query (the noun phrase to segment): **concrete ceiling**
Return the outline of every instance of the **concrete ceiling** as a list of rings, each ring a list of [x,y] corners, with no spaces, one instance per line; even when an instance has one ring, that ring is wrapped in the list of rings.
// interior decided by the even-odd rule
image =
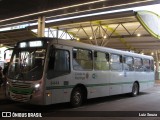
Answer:
[[[36,34],[30,30],[26,29],[19,29],[15,30],[11,30],[9,31],[0,32],[0,44],[3,44],[5,46],[13,46],[19,41],[32,38],[36,38],[37,36],[37,34]]]
[[[133,50],[138,52],[159,50],[160,44],[159,40],[151,36],[141,25],[137,20],[134,15],[133,10],[128,12],[118,13],[113,13],[105,15],[99,15],[81,18],[73,19],[62,21],[53,22],[46,24],[46,27],[59,28],[57,29],[63,30],[67,32],[75,37],[80,38],[80,42],[81,42],[118,49],[127,50]],[[89,4],[85,4],[81,5],[81,3],[84,3],[84,0],[80,1],[67,0],[69,1],[62,0],[58,2],[51,0],[44,0],[40,1],[38,0],[34,3],[29,0],[28,1],[14,0],[10,1],[11,4],[7,4],[7,0],[0,0],[0,11],[0,28],[5,27],[27,23],[32,23],[37,21],[38,16],[42,15],[46,16],[46,20],[68,17],[96,12],[100,12],[105,11],[118,9],[138,6],[151,4],[155,4],[160,2],[159,0],[132,0],[132,2],[129,0],[113,0],[97,0],[98,1],[90,0],[85,1],[85,3],[92,2]],[[0,43],[7,45],[12,45],[21,40],[24,39],[36,37],[36,34],[30,30],[34,28],[37,28],[37,26],[32,26],[34,27],[29,27],[25,29],[15,30],[10,31],[6,32],[0,32]],[[76,5],[71,7],[65,7],[69,5]],[[43,13],[40,12],[47,10],[51,10]],[[138,38],[137,34],[142,34]],[[31,13],[36,13],[32,16]],[[89,38],[92,36],[92,39]],[[103,37],[106,36],[106,38]]]
[[[100,12],[127,8],[141,6],[147,5],[156,4],[160,3],[160,1],[158,0],[110,0],[33,0],[35,1],[27,0],[0,0],[0,28],[8,26],[19,25],[17,24],[32,23],[37,22],[38,16],[45,16],[47,21],[48,20],[55,19],[59,18],[70,17],[74,16]]]
[[[147,52],[149,53],[156,50],[159,50],[160,46],[160,40],[151,36],[143,27],[138,21],[133,11],[125,11],[127,12],[113,13],[106,15],[100,17],[94,16],[94,20],[91,21],[88,18],[81,20],[85,22],[79,22],[79,19],[75,19],[71,21],[61,22],[57,22],[56,26],[52,25],[51,28],[57,28],[66,32],[79,39],[79,42],[83,42],[89,44],[90,44],[107,47],[124,50],[132,50],[140,53],[141,52]],[[31,27],[26,29],[14,30],[4,32],[0,32],[0,43],[7,45],[13,45],[18,41],[26,39],[31,38],[37,37],[37,35],[31,31]],[[63,36],[61,35],[59,34],[59,36]],[[136,35],[140,34],[140,36]]]
[[[119,13],[106,15],[106,20],[104,15],[102,20],[101,18],[103,17],[98,17],[93,21],[80,22],[76,22],[76,19],[74,22],[66,24],[59,24],[58,29],[65,31],[71,34],[81,42],[82,42],[95,45],[107,47],[124,50],[132,50],[138,52],[149,52],[157,50],[160,48],[160,40],[151,36],[144,28],[140,23],[135,16],[133,11],[130,11],[126,12],[121,12]],[[53,28],[57,27],[57,26],[52,26]],[[121,17],[118,16],[120,15]]]

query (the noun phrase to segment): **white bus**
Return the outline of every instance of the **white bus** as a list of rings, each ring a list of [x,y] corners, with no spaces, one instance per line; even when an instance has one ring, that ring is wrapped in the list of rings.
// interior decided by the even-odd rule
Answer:
[[[33,104],[46,105],[65,102],[70,102],[73,107],[79,106],[87,99],[106,96],[121,94],[126,93],[131,93],[134,97],[141,91],[151,87],[154,85],[154,62],[152,57],[124,51],[101,47],[91,45],[78,42],[71,41],[65,40],[59,40],[51,38],[35,38],[18,42],[14,49],[11,60],[8,72],[8,83],[6,92],[8,97],[13,100],[18,101],[27,102]]]

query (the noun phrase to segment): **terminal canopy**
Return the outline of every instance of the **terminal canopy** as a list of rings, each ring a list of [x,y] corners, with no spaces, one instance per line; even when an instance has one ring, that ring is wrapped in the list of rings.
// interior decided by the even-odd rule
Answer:
[[[136,15],[136,16],[139,21],[148,32],[155,37],[159,39],[160,39],[160,16],[153,12],[147,11],[138,11]]]
[[[80,18],[69,19],[61,21],[52,22],[50,23],[46,23],[46,27],[50,29],[60,30],[65,32],[58,33],[58,38],[61,38],[67,35],[66,34],[70,34],[71,38],[69,39],[73,40],[76,40],[80,42],[101,46],[124,50],[132,50],[140,53],[144,51],[149,51],[149,54],[150,53],[155,50],[159,50],[160,46],[160,40],[159,42],[160,34],[160,25],[159,16],[154,13],[147,11],[136,11],[138,12],[130,11],[124,11],[120,12],[106,14],[102,14],[96,15]],[[3,32],[0,32],[0,40],[2,43],[6,43],[6,45],[12,45],[21,40],[25,39],[37,37],[37,34],[30,30],[37,28],[35,27],[37,26],[33,26],[31,27],[27,27],[27,29],[22,29]],[[49,34],[53,34],[53,31],[48,30]],[[51,36],[54,37],[56,36]]]

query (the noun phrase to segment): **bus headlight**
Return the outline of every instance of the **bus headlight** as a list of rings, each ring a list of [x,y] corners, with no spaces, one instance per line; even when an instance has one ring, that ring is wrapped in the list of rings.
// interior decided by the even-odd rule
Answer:
[[[39,82],[37,85],[36,83],[34,87],[35,87],[37,90],[40,86]]]
[[[32,92],[36,93],[39,92],[41,84],[40,83],[36,83],[34,86],[34,91]]]

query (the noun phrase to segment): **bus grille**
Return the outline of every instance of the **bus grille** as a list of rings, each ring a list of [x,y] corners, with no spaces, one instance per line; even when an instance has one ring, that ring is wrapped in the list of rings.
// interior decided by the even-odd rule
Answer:
[[[9,90],[13,93],[17,94],[30,95],[33,93],[33,89],[31,85],[31,83],[27,83],[17,82],[11,82],[11,86],[10,84]]]
[[[19,82],[11,82],[11,86],[13,87],[20,88],[31,88],[31,83],[27,83]]]
[[[15,94],[14,93],[12,94],[11,95],[12,100],[16,101],[25,102],[29,101],[30,99],[30,95],[27,95]]]
[[[11,82],[10,87],[9,89],[11,93],[10,92],[10,96],[12,100],[26,102],[30,100],[30,96],[31,96],[33,92],[33,88],[31,83],[17,82]]]

